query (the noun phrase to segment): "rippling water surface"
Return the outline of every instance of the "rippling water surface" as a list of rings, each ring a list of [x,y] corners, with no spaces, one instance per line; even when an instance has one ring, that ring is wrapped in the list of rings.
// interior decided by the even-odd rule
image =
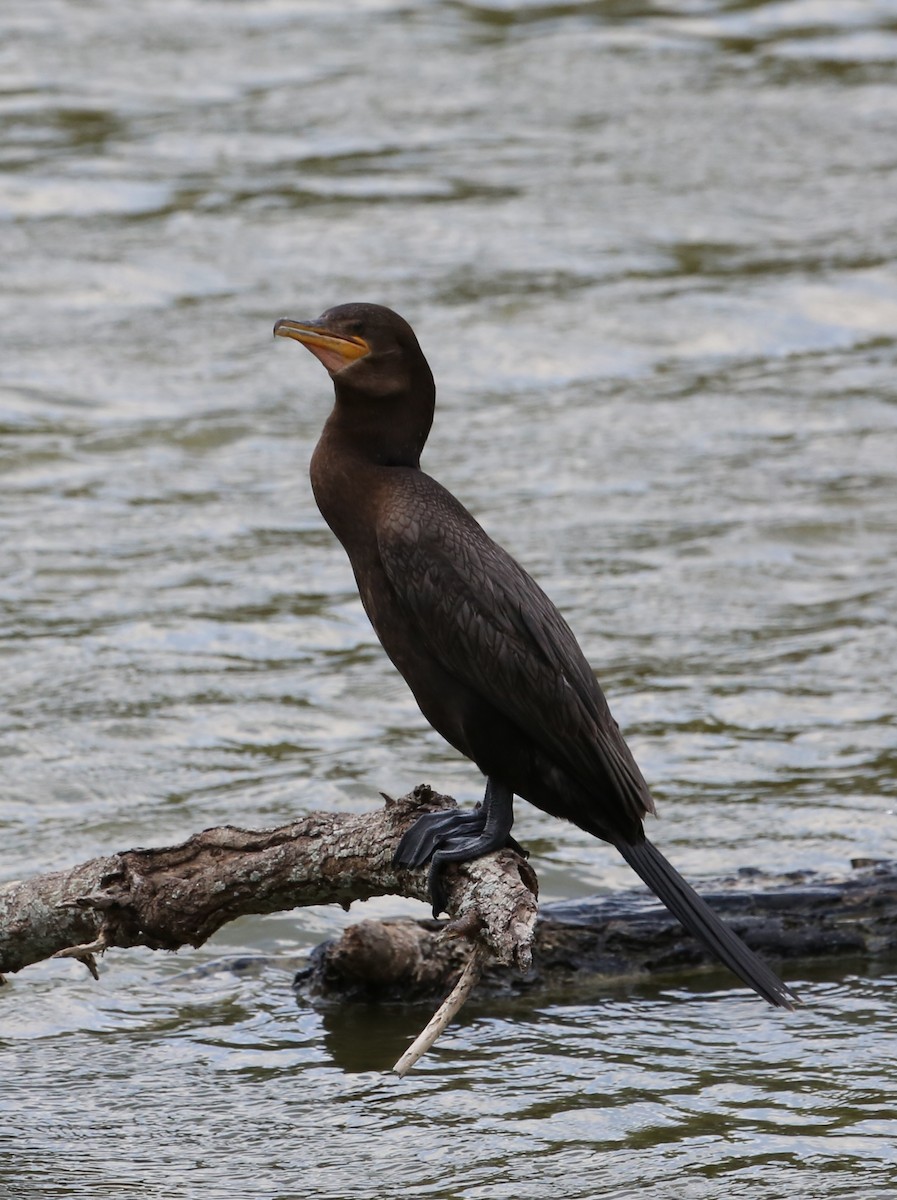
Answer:
[[[413,321],[438,377],[441,404],[425,462],[548,587],[581,637],[660,801],[654,837],[693,878],[741,867],[843,869],[853,856],[896,854],[897,560],[897,22],[891,2],[396,2],[5,0],[0,16],[0,650],[0,880],[63,867],[114,848],[170,842],[210,823],[274,824],[315,807],[360,811],[425,779],[468,800],[480,787],[475,773],[427,729],[366,625],[345,560],[314,510],[305,466],[329,402],[329,380],[309,355],[269,337],[276,316],[308,317],[349,298],[387,302]],[[291,956],[355,918],[324,908],[236,924],[195,954],[112,953],[96,985],[74,963],[29,968],[0,993],[0,1191],[12,1197],[392,1197],[694,1199],[897,1196],[894,978],[859,962],[795,979],[809,1004],[797,1014],[770,1013],[722,975],[629,988],[596,986],[560,1005],[473,1006],[406,1082],[382,1076],[426,1013],[308,1011],[291,1000]],[[518,825],[550,897],[631,883],[609,849],[521,804]],[[192,970],[234,951],[275,955],[258,973]],[[374,915],[419,910],[406,901],[370,903]]]

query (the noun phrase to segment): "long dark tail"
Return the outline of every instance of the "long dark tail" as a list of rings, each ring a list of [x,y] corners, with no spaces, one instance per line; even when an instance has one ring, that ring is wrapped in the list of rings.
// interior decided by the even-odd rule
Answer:
[[[738,977],[771,1004],[791,1010],[800,1000],[710,908],[649,840],[636,844],[615,841],[616,848],[645,883],[688,930],[710,950]]]

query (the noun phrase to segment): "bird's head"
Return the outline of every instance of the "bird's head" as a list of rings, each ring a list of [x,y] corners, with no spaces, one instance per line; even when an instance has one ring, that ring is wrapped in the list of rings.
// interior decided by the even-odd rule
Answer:
[[[329,309],[314,321],[277,320],[273,334],[299,341],[325,365],[335,385],[336,404],[327,427],[365,449],[366,454],[377,462],[416,466],[431,426],[435,400],[435,386],[430,368],[411,327],[400,315],[383,306],[365,303],[351,303]]]
[[[299,341],[322,362],[334,380],[338,393],[344,391],[375,398],[415,392],[421,387],[432,387],[432,377],[412,327],[400,316],[384,306],[365,303],[353,303],[332,307],[314,321],[299,321],[283,318],[275,322],[274,335]]]

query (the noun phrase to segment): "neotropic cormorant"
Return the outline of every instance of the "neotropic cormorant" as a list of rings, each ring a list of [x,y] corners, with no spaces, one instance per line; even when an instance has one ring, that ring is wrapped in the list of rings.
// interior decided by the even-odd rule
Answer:
[[[655,808],[647,785],[610,711],[603,693],[571,630],[543,590],[483,529],[455,497],[420,469],[419,460],[432,424],[435,401],[434,379],[411,326],[393,311],[373,304],[347,304],[330,309],[314,322],[278,320],[273,332],[301,342],[325,365],[335,384],[335,404],[311,460],[311,481],[319,510],[349,555],[364,608],[388,656],[407,681],[424,716],[439,733],[480,768],[487,780],[484,802],[474,811],[424,814],[404,836],[395,855],[399,866],[418,867],[431,860],[430,886],[435,916],[445,906],[439,871],[443,863],[469,860],[510,843],[514,794],[612,844],[681,923],[741,979],[772,1004],[790,1009],[797,997],[717,916],[644,835],[643,818]]]

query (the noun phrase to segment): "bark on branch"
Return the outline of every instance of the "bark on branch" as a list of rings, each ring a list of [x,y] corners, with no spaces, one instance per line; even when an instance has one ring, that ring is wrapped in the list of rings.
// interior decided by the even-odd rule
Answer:
[[[0,892],[0,973],[13,973],[32,963],[55,956],[80,958],[95,974],[94,954],[110,948],[139,946],[170,950],[203,944],[222,925],[242,915],[271,913],[313,904],[337,903],[348,909],[352,901],[389,893],[426,900],[426,872],[393,868],[392,856],[402,834],[422,812],[451,807],[455,802],[423,785],[401,800],[387,800],[383,809],[362,815],[314,813],[287,825],[267,830],[247,830],[228,826],[206,829],[174,847],[129,850],[96,859],[68,870],[6,885]],[[449,932],[466,937],[499,962],[525,970],[529,967],[537,906],[537,882],[533,872],[519,855],[506,850],[471,863],[455,866],[446,873],[451,921]]]

